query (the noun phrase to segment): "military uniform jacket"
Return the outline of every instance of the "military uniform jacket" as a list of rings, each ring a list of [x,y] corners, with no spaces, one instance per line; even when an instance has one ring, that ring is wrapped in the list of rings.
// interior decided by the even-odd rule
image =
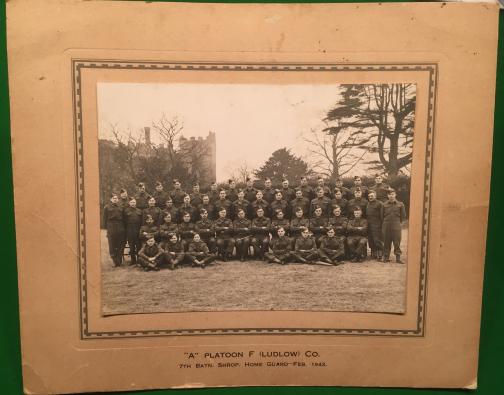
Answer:
[[[203,237],[213,237],[215,233],[214,225],[213,221],[207,218],[208,219],[203,219],[197,222],[196,225],[196,229],[199,234]]]
[[[146,221],[147,215],[151,215],[154,222],[154,224],[159,225],[157,224],[161,223],[162,217],[162,212],[160,208],[155,206],[153,207],[149,207],[145,208],[142,212],[142,221],[145,225]]]
[[[262,208],[264,211],[265,216],[268,217],[269,215],[269,203],[265,200],[264,199],[258,200],[256,199],[255,201],[251,203],[251,208],[253,212],[253,216],[256,216],[256,211],[260,208]]]
[[[174,243],[170,241],[171,242],[167,242],[164,246],[165,250],[165,252],[172,253],[181,254],[179,253],[184,253],[184,249],[181,243],[178,241]]]
[[[296,239],[295,246],[295,250],[298,251],[315,251],[316,249],[316,243],[314,238],[312,237],[303,238],[305,237],[298,237],[300,238]]]
[[[289,205],[290,205],[290,213],[293,218],[295,215],[296,210],[299,206],[302,209],[304,214],[308,215],[309,213],[310,202],[307,198],[304,197],[300,198],[296,198],[291,201]]]
[[[142,247],[139,252],[138,255],[144,258],[150,258],[157,257],[163,253],[164,252],[162,248],[155,243],[151,246],[148,246],[147,244]]]
[[[214,223],[215,230],[217,235],[226,237],[227,236],[231,236],[233,232],[233,224],[231,220],[227,218],[218,218]]]
[[[244,197],[247,201],[251,202],[257,199],[256,198],[257,189],[253,188],[247,188],[245,189],[244,190]]]
[[[383,205],[383,213],[382,217],[384,223],[402,223],[406,218],[406,213],[404,204],[401,202],[396,200],[395,202],[386,201]]]
[[[245,218],[242,219],[238,218],[233,221],[234,235],[240,237],[245,237],[250,235],[251,233],[251,221]]]
[[[335,230],[336,235],[341,236],[345,236],[348,222],[348,219],[345,217],[340,215],[340,216],[336,217],[334,216],[329,219],[329,226],[332,226]]]
[[[170,192],[170,196],[173,202],[174,206],[178,208],[179,207],[183,204],[184,195],[185,197],[186,193],[181,189],[174,189],[174,190]]]
[[[204,241],[200,241],[196,242],[197,241],[193,241],[189,243],[188,252],[189,253],[202,253],[206,254],[209,253],[209,249],[205,242]]]
[[[362,198],[349,200],[348,209],[349,217],[353,219],[353,209],[356,207],[360,207],[364,217],[366,214],[366,208],[368,203],[367,199]]]
[[[309,227],[311,231],[315,234],[318,234],[325,233],[328,225],[328,219],[325,217],[319,216],[321,217],[314,217],[310,219],[310,223]]]
[[[283,200],[284,200],[288,203],[294,199],[295,197],[295,192],[292,188],[288,187],[290,188],[283,188],[281,189]]]
[[[228,189],[226,192],[226,199],[228,199],[231,203],[238,199],[238,191],[235,189]]]
[[[303,197],[307,199],[308,201],[308,203],[315,197],[315,193],[313,189],[308,185],[303,185],[305,186],[300,186],[301,192],[302,190]]]
[[[368,189],[373,190],[376,192],[376,198],[382,202],[382,203],[386,201],[388,199],[387,194],[389,188],[390,188],[387,184],[383,183],[379,184],[375,184]]]
[[[216,216],[218,216],[221,209],[224,208],[226,209],[226,217],[230,217],[231,216],[231,212],[232,204],[229,200],[225,199],[223,200],[219,199],[214,203]]]
[[[299,236],[303,227],[309,228],[309,219],[307,218],[301,217],[303,218],[299,218],[295,217],[297,218],[292,219],[290,223],[290,232],[291,236]]]
[[[332,199],[331,202],[331,214],[332,212],[336,206],[339,206],[341,209],[341,213],[344,215],[348,215],[348,202],[346,199],[342,198],[340,199]]]
[[[270,229],[271,223],[270,219],[265,217],[257,217],[252,220],[252,233],[255,235],[266,235],[268,234]]]
[[[245,214],[248,218],[250,215],[250,203],[249,201],[244,199],[242,200],[236,199],[232,204],[232,211],[234,216],[237,216],[240,209],[243,209],[245,212]]]
[[[113,223],[120,224],[124,224],[124,211],[123,207],[118,204],[109,203],[104,207],[103,214],[103,223],[106,228],[110,225],[115,224]]]
[[[348,236],[363,236],[363,237],[367,236],[367,232],[368,226],[367,220],[363,218],[354,218],[348,221],[347,229],[347,232]]]
[[[382,222],[383,209],[383,205],[381,201],[377,200],[376,200],[372,202],[368,202],[368,204],[366,208],[366,216],[368,223],[369,226],[381,226]]]
[[[263,193],[263,199],[270,203],[275,199],[275,190],[272,188],[266,188],[262,191]]]
[[[210,202],[210,203],[214,204],[218,199],[219,201],[219,192],[217,190],[213,191],[214,190],[210,190],[208,193],[209,198]]]
[[[158,237],[159,228],[155,225],[144,225],[140,228],[139,235],[139,236],[141,240],[145,240],[149,237]]]
[[[139,209],[135,207],[128,207],[124,209],[124,213],[125,223],[128,226],[136,226],[140,227],[142,224],[142,210]]]
[[[162,209],[164,209],[166,206],[166,200],[168,199],[169,195],[166,191],[162,190],[163,191],[155,191],[153,194],[154,199],[155,197],[156,202],[156,206]]]
[[[127,196],[126,198],[122,199],[124,198],[119,198],[119,200],[118,205],[123,206],[121,207],[125,208],[129,207],[129,199]]]
[[[291,250],[291,246],[292,242],[290,238],[286,236],[285,236],[277,238],[273,241],[271,245],[271,249],[275,252],[283,252]]]
[[[147,192],[143,191],[142,192],[138,192],[134,197],[136,201],[136,207],[142,210],[148,207],[148,201],[150,197],[150,196]]]
[[[290,229],[290,223],[288,219],[284,218],[282,219],[273,219],[271,222],[270,231],[275,237],[277,236],[277,232],[280,227],[282,227],[285,229],[286,233],[288,233]]]
[[[182,239],[189,239],[193,237],[193,236],[196,231],[196,226],[194,223],[190,222],[181,222],[178,226],[179,232]]]
[[[322,186],[324,193],[324,195],[328,198],[332,198],[332,193],[330,189],[330,188],[325,185],[323,186]]]
[[[288,214],[287,207],[288,209],[288,202],[285,200],[276,200],[276,199],[270,204],[271,214],[274,215],[275,215],[276,210],[279,209],[285,214]]]
[[[328,216],[331,200],[326,196],[324,196],[320,198],[317,197],[311,201],[310,210],[310,214],[312,217],[317,206],[319,206],[322,208],[322,215],[324,216]]]
[[[339,237],[334,236],[334,237],[325,236],[321,238],[321,242],[320,247],[322,249],[326,249],[338,251],[343,251],[344,247],[343,240]]]
[[[339,188],[341,190],[342,194],[342,198],[348,201],[354,198],[350,189],[343,186],[339,187],[336,188]]]
[[[177,224],[172,222],[168,223],[164,222],[159,228],[159,236],[161,240],[167,240],[170,234],[178,234],[178,226]]]
[[[198,207],[203,202],[201,193],[193,193],[191,194],[190,195],[190,204],[194,207]]]

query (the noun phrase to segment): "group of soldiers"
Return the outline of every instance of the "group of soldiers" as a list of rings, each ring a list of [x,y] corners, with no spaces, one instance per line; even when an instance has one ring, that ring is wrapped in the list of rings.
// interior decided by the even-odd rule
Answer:
[[[207,193],[201,193],[198,182],[193,184],[191,193],[185,193],[179,180],[173,180],[173,190],[166,192],[161,182],[156,182],[154,193],[148,194],[144,183],[139,183],[135,196],[129,196],[125,189],[111,195],[110,203],[103,208],[103,224],[106,229],[110,255],[115,266],[122,265],[125,250],[128,246],[132,264],[137,264],[146,271],[167,267],[171,269],[187,264],[204,268],[218,259],[224,261],[232,259],[249,260],[266,260],[271,263],[285,264],[291,262],[337,265],[346,260],[361,262],[367,257],[369,244],[372,259],[389,262],[392,244],[397,263],[401,263],[401,224],[406,218],[405,205],[396,199],[396,191],[384,183],[381,175],[376,175],[374,185],[367,187],[357,175],[351,188],[344,187],[341,179],[336,180],[333,191],[320,176],[314,189],[309,185],[307,177],[301,177],[299,187],[291,188],[287,179],[283,179],[281,188],[273,189],[271,179],[266,179],[262,191],[253,187],[253,181],[248,178],[244,189],[237,189],[235,181],[229,180],[227,189],[219,189],[214,181]]]

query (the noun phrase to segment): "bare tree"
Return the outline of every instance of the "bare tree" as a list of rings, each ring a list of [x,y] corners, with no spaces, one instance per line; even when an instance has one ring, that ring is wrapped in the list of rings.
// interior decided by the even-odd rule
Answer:
[[[169,119],[164,112],[158,122],[152,121],[152,128],[156,130],[162,142],[166,147],[169,158],[169,163],[174,166],[176,159],[176,145],[179,139],[182,135],[182,132],[184,128],[183,122],[178,119],[177,115]]]
[[[114,142],[117,146],[118,150],[117,151],[119,162],[123,162],[128,168],[129,172],[133,179],[137,179],[137,173],[135,164],[140,152],[141,146],[141,139],[133,136],[130,128],[127,133],[126,133],[118,128],[117,124],[110,124],[110,131],[114,138]]]

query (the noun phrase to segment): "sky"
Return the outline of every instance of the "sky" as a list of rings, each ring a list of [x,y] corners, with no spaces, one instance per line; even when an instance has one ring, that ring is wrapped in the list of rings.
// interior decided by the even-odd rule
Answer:
[[[271,155],[275,150],[285,147],[309,162],[311,158],[303,138],[313,128],[322,128],[322,119],[338,100],[338,85],[289,85],[199,84],[98,83],[98,106],[99,138],[111,139],[110,124],[116,124],[121,129],[130,129],[139,135],[143,126],[151,126],[153,121],[159,120],[164,112],[168,119],[177,116],[184,124],[183,136],[188,137],[208,136],[209,131],[216,132],[217,160],[217,181],[227,180],[237,167],[245,163],[253,169],[260,167]],[[158,143],[155,131],[151,131],[152,141]]]

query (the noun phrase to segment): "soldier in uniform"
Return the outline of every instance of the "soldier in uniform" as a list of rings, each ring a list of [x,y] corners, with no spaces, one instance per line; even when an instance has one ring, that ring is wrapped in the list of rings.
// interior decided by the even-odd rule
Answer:
[[[195,233],[193,237],[193,241],[189,243],[187,255],[188,259],[192,266],[198,266],[204,268],[208,265],[215,261],[215,255],[210,252],[207,244],[203,241],[198,233]]]
[[[146,188],[144,182],[139,182],[137,188],[137,192],[134,197],[135,197],[136,203],[137,208],[143,210],[148,207],[148,201],[150,197],[150,195],[146,192]]]
[[[207,194],[203,194],[202,197],[202,202],[198,207],[198,212],[201,213],[201,210],[206,210],[208,215],[208,219],[212,220],[212,222],[215,218],[215,209],[214,205],[210,202],[210,198]],[[200,219],[201,219],[201,215],[200,214]]]
[[[333,211],[336,206],[340,207],[342,215],[347,216],[348,214],[348,202],[343,196],[341,189],[335,187],[334,192],[334,197],[331,201],[331,206]]]
[[[162,221],[162,212],[160,208],[156,206],[156,201],[154,197],[150,197],[148,201],[148,207],[144,209],[142,213],[143,217],[143,224],[145,224],[147,215],[150,215],[154,221],[154,225],[159,225]]]
[[[382,226],[383,204],[381,201],[377,200],[377,195],[375,190],[370,190],[368,193],[368,204],[366,208],[366,217],[368,224],[368,240],[371,251],[371,258],[381,260],[383,252],[383,241]]]
[[[264,200],[266,200],[269,204],[274,200],[275,196],[275,191],[272,187],[272,182],[270,178],[266,178],[264,182],[265,187],[263,191],[262,192]]]
[[[210,190],[208,193],[208,195],[210,199],[210,203],[215,204],[215,203],[219,198],[219,192],[217,183],[214,181],[213,181],[210,186]]]
[[[200,187],[199,183],[195,182],[193,185],[193,191],[190,195],[190,203],[193,207],[197,208],[199,205],[203,203],[202,196],[200,192]]]
[[[213,221],[208,218],[208,211],[205,209],[200,209],[200,220],[196,224],[196,230],[199,234],[201,239],[205,242],[211,252],[214,253],[216,249],[216,244],[214,224]]]
[[[383,256],[383,262],[389,262],[392,242],[394,246],[394,255],[395,253],[397,263],[403,263],[401,260],[401,254],[402,252],[400,247],[402,230],[401,227],[402,222],[406,219],[406,213],[404,204],[396,199],[396,193],[394,189],[389,189],[387,194],[389,199],[383,204],[383,216],[382,214],[383,221],[382,228],[384,245]]]
[[[255,218],[257,214],[256,214],[258,209],[261,208],[263,209],[263,212],[266,217],[269,217],[269,213],[270,209],[269,204],[264,198],[263,200],[263,192],[261,191],[257,191],[256,196],[256,200],[254,200],[251,204],[252,218]]]
[[[349,188],[344,187],[342,179],[338,177],[335,182],[335,188],[337,188],[341,190],[342,196],[341,196],[343,199],[350,200],[354,197]]]
[[[256,259],[263,260],[265,255],[269,248],[269,240],[270,242],[269,233],[271,223],[270,219],[264,216],[264,208],[259,207],[256,213],[256,217],[252,221],[251,228],[253,237],[251,243],[254,249],[254,255]]]
[[[294,251],[292,255],[295,261],[298,262],[311,264],[316,262],[319,258],[319,256],[315,240],[314,238],[310,236],[308,228],[302,228],[301,233],[301,237],[297,238]]]
[[[232,203],[237,199],[238,199],[238,192],[236,188],[236,183],[234,180],[230,179],[228,181],[228,186],[229,186],[227,191],[226,194],[227,199]]]
[[[159,237],[161,248],[165,249],[164,248],[164,244],[168,241],[172,234],[178,235],[178,225],[172,221],[172,217],[170,213],[166,212],[163,217],[163,223],[159,227],[158,237]]]
[[[245,217],[245,211],[243,208],[239,208],[237,212],[237,218],[233,222],[234,237],[236,250],[236,256],[243,262],[248,256],[250,244],[251,226],[251,221]]]
[[[163,260],[164,252],[160,246],[156,243],[155,238],[152,236],[147,238],[146,243],[140,250],[138,254],[138,261],[141,267],[143,267],[144,271],[149,271],[151,270],[158,271],[161,264]]]
[[[295,197],[295,191],[291,188],[289,186],[289,181],[286,179],[285,178],[282,182],[282,188],[281,190],[283,198],[287,203],[290,203]]]
[[[163,245],[164,255],[164,260],[171,270],[175,269],[177,266],[182,264],[185,258],[184,248],[178,238],[176,234],[171,234],[169,237],[169,241]]]
[[[154,221],[152,217],[153,216],[147,215],[145,219],[145,224],[141,226],[139,233],[139,238],[143,245],[147,240],[148,238],[153,237],[156,239],[160,238],[159,237],[159,230],[158,226],[154,222]]]
[[[163,186],[161,182],[157,181],[155,184],[155,192],[153,193],[153,197],[154,197],[156,202],[156,206],[163,210],[166,208],[166,201],[169,197],[169,194],[165,191]]]
[[[109,247],[109,253],[115,266],[120,266],[122,262],[126,237],[124,225],[124,211],[123,207],[119,205],[119,198],[117,194],[113,193],[110,199],[110,203],[106,205],[103,210],[103,222],[104,226],[107,230],[107,235]]]
[[[333,214],[329,219],[329,221],[328,226],[333,228],[336,236],[345,238],[346,236],[346,230],[348,222],[348,219],[344,216],[342,214],[341,208],[337,206],[336,205],[333,209]]]
[[[310,208],[310,217],[313,217],[315,215],[315,211],[316,207],[321,207],[322,211],[322,216],[327,217],[329,216],[331,204],[331,200],[324,194],[324,190],[322,187],[318,187],[316,191],[317,195],[317,197],[311,201]]]
[[[310,220],[309,230],[311,231],[316,242],[318,247],[320,246],[321,238],[326,234],[326,230],[328,226],[328,221],[327,217],[323,216],[321,207],[317,207],[315,210],[314,215]]]
[[[226,208],[222,207],[219,210],[219,218],[214,222],[214,226],[217,238],[216,241],[219,255],[222,260],[225,261],[232,258],[232,255],[235,244],[235,241],[232,236],[233,232],[233,226],[232,222],[228,217]]]
[[[191,214],[188,212],[184,212],[182,217],[182,221],[178,227],[182,245],[184,247],[184,251],[187,251],[188,246],[190,242],[193,238],[193,236],[196,231],[196,226],[191,220]]]
[[[368,189],[368,187],[364,185],[362,185],[362,180],[360,176],[354,176],[354,184],[350,189],[352,196],[355,196],[355,191],[358,189],[360,189],[362,193],[362,198],[367,199]]]
[[[244,197],[247,201],[251,202],[255,200],[256,198],[257,188],[256,190],[253,186],[253,180],[252,182],[251,178],[247,177],[246,182],[246,187],[244,190],[245,195]]]
[[[178,208],[183,204],[183,199],[186,194],[181,188],[181,183],[178,179],[174,179],[173,182],[174,189],[175,190],[171,191],[170,196],[172,200],[175,207]]]
[[[383,203],[387,200],[387,193],[389,188],[390,188],[388,184],[383,183],[383,178],[380,174],[376,174],[375,177],[375,184],[370,187],[370,190],[374,190],[376,193],[376,198]]]
[[[362,218],[362,211],[359,206],[354,206],[354,217],[348,221],[347,230],[347,244],[349,248],[349,254],[352,258],[352,262],[362,262],[366,258],[367,254],[367,233],[368,227],[366,219]]]
[[[179,215],[181,218],[181,223],[185,213],[189,213],[190,215],[190,221],[194,223],[197,217],[196,208],[191,205],[190,200],[191,200],[190,195],[186,194],[183,199],[183,202],[179,209]]]
[[[221,189],[219,193],[219,199],[214,203],[216,214],[220,215],[221,208],[226,210],[226,217],[231,219],[232,204],[226,197],[226,190],[222,189]]]
[[[166,205],[165,209],[163,210],[163,214],[170,213],[173,222],[178,224],[180,221],[179,210],[175,207],[174,206],[171,197],[168,197],[165,203]]]
[[[276,213],[277,210],[282,210],[285,214],[287,211],[288,207],[288,203],[287,201],[283,199],[283,193],[282,191],[277,189],[275,192],[275,200],[270,204],[270,208],[272,216]]]
[[[327,230],[327,236],[322,237],[320,246],[319,251],[320,258],[322,262],[325,262],[330,264],[337,265],[343,260],[345,255],[344,242],[341,237],[336,236],[334,228],[330,227]]]
[[[354,210],[357,207],[359,207],[363,215],[365,215],[365,211],[368,203],[367,199],[363,198],[362,196],[362,192],[360,188],[356,188],[354,191],[354,199],[350,200],[348,204],[349,218],[353,218]]]
[[[288,233],[290,229],[290,224],[289,220],[285,218],[284,213],[281,209],[277,209],[275,213],[275,217],[271,220],[271,224],[270,231],[272,238],[275,239],[278,235],[278,229],[282,227],[286,233]]]
[[[292,248],[294,248],[294,244],[296,239],[301,236],[301,230],[304,228],[309,228],[309,219],[304,217],[304,212],[301,207],[298,207],[295,212],[295,218],[292,219],[290,223],[290,235],[292,242]]]
[[[320,188],[324,189],[323,190],[323,196],[324,194],[327,198],[331,199],[332,197],[331,191],[329,187],[325,185],[325,182],[324,178],[320,177],[318,177],[317,180],[317,186],[316,190],[318,190]],[[318,192],[317,195],[318,197]]]
[[[302,196],[308,200],[309,203],[314,197],[315,199],[315,193],[313,189],[308,183],[308,179],[305,175],[300,178],[300,184],[299,188],[302,192]]]
[[[124,209],[124,214],[126,229],[126,239],[128,243],[130,256],[131,260],[131,264],[134,265],[137,263],[137,256],[139,251],[141,247],[139,236],[140,230],[142,223],[142,211],[136,207],[136,201],[134,197],[132,197],[129,202],[129,206]]]
[[[120,190],[119,201],[119,205],[120,205],[124,208],[130,207],[129,206],[129,202],[130,200],[127,192],[126,189],[122,188]]]
[[[269,263],[276,263],[284,265],[289,262],[292,258],[292,242],[289,237],[286,236],[286,230],[280,226],[277,230],[276,237],[272,240],[271,244],[271,248],[272,252],[265,252],[265,256]]]
[[[236,219],[238,215],[238,211],[242,209],[246,213],[246,217],[250,219],[250,202],[244,198],[245,194],[243,190],[241,188],[238,192],[238,196],[236,200],[232,203],[232,219]]]
[[[300,188],[296,188],[295,193],[295,198],[290,202],[288,216],[291,219],[295,217],[295,214],[298,207],[302,208],[304,214],[305,213],[309,213],[310,204],[310,200],[307,198],[303,196],[303,192]]]

